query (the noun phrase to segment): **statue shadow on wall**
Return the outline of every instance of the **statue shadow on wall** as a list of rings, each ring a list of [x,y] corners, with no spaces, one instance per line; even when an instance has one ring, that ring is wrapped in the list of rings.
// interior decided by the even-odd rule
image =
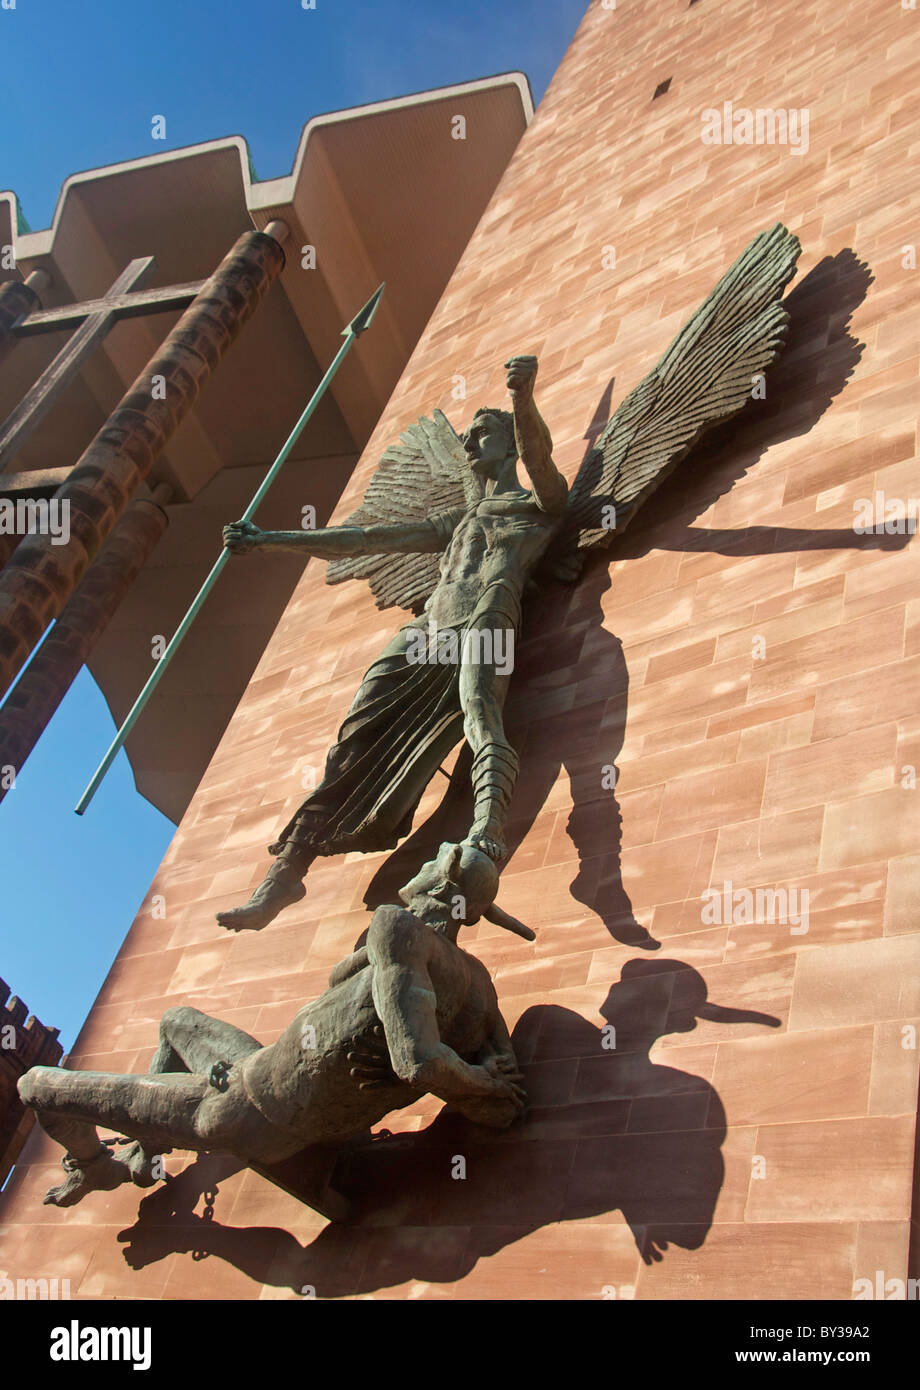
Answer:
[[[658,1262],[670,1245],[697,1250],[708,1234],[723,1178],[724,1109],[708,1080],[649,1058],[658,1038],[694,1031],[697,1020],[777,1027],[781,1020],[767,1014],[710,1005],[700,973],[681,961],[641,957],[628,961],[598,1010],[605,1023],[601,1029],[567,1008],[540,1004],[525,1011],[512,1035],[532,1104],[524,1118],[506,1132],[476,1126],[447,1106],[423,1132],[379,1136],[348,1146],[336,1176],[336,1187],[353,1201],[354,1217],[346,1224],[329,1224],[307,1246],[277,1227],[232,1227],[212,1219],[220,1182],[242,1166],[238,1160],[207,1154],[141,1202],[136,1225],[119,1234],[127,1263],[138,1269],[178,1251],[225,1260],[259,1283],[323,1297],[355,1296],[413,1281],[448,1284],[469,1275],[479,1261],[546,1225],[621,1210],[645,1264]],[[599,1296],[610,1271],[585,1269],[583,1297]],[[206,1217],[193,1214],[204,1193]]]
[[[509,865],[533,826],[564,765],[569,778],[572,808],[566,829],[578,855],[579,868],[570,888],[573,897],[599,916],[612,938],[630,947],[655,951],[660,945],[635,916],[620,873],[622,814],[615,792],[601,787],[602,768],[615,768],[626,731],[629,675],[620,640],[605,628],[602,604],[613,561],[639,558],[653,549],[718,553],[742,557],[821,549],[899,549],[910,537],[856,534],[852,529],[792,528],[768,525],[718,530],[697,528],[690,524],[736,483],[772,444],[809,432],[851,376],[865,348],[846,329],[874,277],[851,249],[823,259],[784,300],[791,317],[786,347],[767,380],[767,398],[749,402],[741,414],[707,435],[656,493],[655,500],[608,553],[590,561],[578,585],[546,584],[529,596],[506,709],[507,730],[521,757],[521,772],[512,803],[508,832]],[[469,749],[463,746],[440,806],[388,859],[371,882],[364,900],[370,908],[389,901],[442,842],[462,839],[472,818]],[[588,453],[610,414],[613,380],[603,394],[586,437]],[[597,697],[567,709],[565,686],[578,683]]]

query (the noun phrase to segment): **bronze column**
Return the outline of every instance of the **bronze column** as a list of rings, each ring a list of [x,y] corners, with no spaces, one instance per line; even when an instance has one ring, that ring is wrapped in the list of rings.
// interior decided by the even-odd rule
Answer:
[[[17,341],[13,330],[16,324],[34,310],[42,307],[39,295],[50,282],[47,272],[39,268],[32,271],[25,281],[8,281],[0,286],[0,363]],[[5,565],[17,547],[21,538],[15,535],[1,535],[0,540],[0,570]]]
[[[82,455],[66,482],[55,494],[55,500],[69,509],[71,537],[66,545],[52,546],[51,537],[38,535],[24,538],[0,574],[0,697],[6,691],[48,624],[59,613],[160,452],[199,395],[200,390],[284,266],[284,255],[279,240],[267,233],[252,231],[241,236]],[[163,390],[153,394],[153,378],[162,378]],[[271,224],[281,238],[288,232],[284,224]]]
[[[0,285],[0,361],[16,342],[13,330],[16,324],[34,310],[41,308],[40,294],[50,282],[49,277],[45,271],[39,268],[31,272],[25,281],[8,281]]]
[[[1,571],[15,551],[22,538],[14,534],[5,534],[0,537],[0,569]]]
[[[170,490],[162,484],[154,492],[152,500],[136,499],[130,504],[24,672],[0,709],[0,767],[13,767],[17,776],[55,711],[167,527],[168,519],[162,505]],[[0,801],[6,794],[4,779],[0,778]]]

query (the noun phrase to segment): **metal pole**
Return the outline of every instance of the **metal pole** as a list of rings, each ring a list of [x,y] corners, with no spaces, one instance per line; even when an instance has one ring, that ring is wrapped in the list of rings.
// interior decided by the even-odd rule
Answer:
[[[171,660],[208,596],[229,557],[229,550],[222,549],[209,573],[102,760],[75,808],[76,814],[82,815],[90,804],[99,786],[169,665]],[[356,338],[370,325],[386,285],[382,284],[343,332],[344,341],[271,467],[244,512],[241,521],[250,522],[253,517]]]

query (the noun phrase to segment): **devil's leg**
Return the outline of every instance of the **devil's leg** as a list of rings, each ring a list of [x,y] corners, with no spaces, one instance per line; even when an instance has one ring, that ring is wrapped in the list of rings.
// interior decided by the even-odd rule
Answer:
[[[189,1006],[178,1006],[167,1010],[161,1018],[158,1047],[149,1067],[150,1073],[180,1072],[185,1071],[207,1076],[215,1063],[224,1062],[235,1063],[262,1047],[255,1038],[232,1025]]]
[[[67,1150],[64,1165],[69,1174],[64,1184],[49,1190],[44,1201],[63,1206],[72,1205],[90,1190],[109,1190],[127,1181],[138,1180],[141,1185],[148,1185],[142,1166],[136,1176],[131,1163],[113,1156],[97,1135],[96,1124],[140,1141],[146,1154],[158,1154],[175,1146],[196,1149],[202,1147],[195,1126],[197,1111],[210,1090],[207,1077],[185,1073],[138,1076],[91,1072],[70,1072],[48,1067],[34,1067],[18,1081],[20,1098],[33,1108],[44,1131]]]
[[[215,1065],[238,1062],[261,1047],[260,1043],[244,1031],[189,1006],[178,1006],[167,1010],[160,1019],[158,1045],[148,1069],[150,1074],[177,1073],[193,1073],[209,1077]],[[137,1140],[120,1151],[119,1158],[130,1170],[132,1179],[138,1186],[150,1186],[163,1175],[161,1159],[163,1154],[171,1151],[171,1146],[155,1149]]]

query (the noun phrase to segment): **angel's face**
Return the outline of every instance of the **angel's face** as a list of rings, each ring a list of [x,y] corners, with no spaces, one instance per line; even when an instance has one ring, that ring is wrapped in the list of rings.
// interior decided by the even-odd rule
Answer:
[[[489,478],[494,478],[498,469],[505,460],[507,453],[507,438],[500,422],[493,415],[485,414],[477,417],[464,437],[464,448],[472,470],[476,474]]]

